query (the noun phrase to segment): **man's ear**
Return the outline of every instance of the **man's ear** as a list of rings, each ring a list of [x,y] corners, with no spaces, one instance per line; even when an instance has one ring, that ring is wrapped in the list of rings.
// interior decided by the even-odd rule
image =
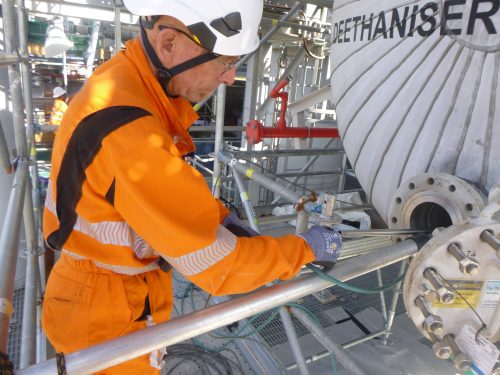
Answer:
[[[179,36],[174,30],[170,29],[165,29],[158,32],[157,45],[157,54],[160,59],[166,66],[170,64],[173,58],[173,54],[175,51],[176,45],[179,40]]]

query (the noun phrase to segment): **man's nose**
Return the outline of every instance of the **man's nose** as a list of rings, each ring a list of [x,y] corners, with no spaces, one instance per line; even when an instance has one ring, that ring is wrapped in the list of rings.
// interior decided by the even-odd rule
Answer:
[[[222,82],[220,83],[224,83],[228,85],[232,85],[234,83],[236,74],[236,67],[234,67],[225,72],[220,75],[219,80]]]

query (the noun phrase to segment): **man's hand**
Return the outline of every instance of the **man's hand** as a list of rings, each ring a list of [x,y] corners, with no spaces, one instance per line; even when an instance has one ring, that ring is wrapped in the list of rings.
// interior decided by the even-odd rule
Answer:
[[[316,258],[313,263],[320,265],[326,268],[332,268],[339,256],[342,246],[342,240],[340,235],[338,232],[331,228],[323,226],[313,226],[306,232],[298,235],[303,238],[304,238],[314,253]]]
[[[225,227],[235,235],[238,237],[250,237],[259,236],[260,234],[253,229],[248,225],[241,220],[231,211],[225,218],[222,224]]]

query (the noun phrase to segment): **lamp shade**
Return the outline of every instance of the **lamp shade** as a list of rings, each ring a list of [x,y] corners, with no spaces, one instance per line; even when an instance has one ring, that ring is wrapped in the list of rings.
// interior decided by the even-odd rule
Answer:
[[[61,26],[57,24],[51,25],[47,28],[47,36],[45,42],[45,57],[54,57],[73,47],[74,43],[67,38]]]

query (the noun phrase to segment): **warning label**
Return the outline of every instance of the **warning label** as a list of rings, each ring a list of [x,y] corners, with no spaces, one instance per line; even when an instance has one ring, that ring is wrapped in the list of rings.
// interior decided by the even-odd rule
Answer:
[[[452,287],[451,289],[455,292],[456,297],[455,301],[451,304],[442,304],[437,300],[433,302],[433,307],[444,308],[467,308],[468,304],[474,308],[478,307],[480,303],[482,294],[482,290],[484,282],[480,280],[446,280]],[[466,300],[468,303],[467,305]]]
[[[480,302],[480,307],[483,308],[496,308],[496,307],[500,301],[500,280],[492,280],[487,282]]]

